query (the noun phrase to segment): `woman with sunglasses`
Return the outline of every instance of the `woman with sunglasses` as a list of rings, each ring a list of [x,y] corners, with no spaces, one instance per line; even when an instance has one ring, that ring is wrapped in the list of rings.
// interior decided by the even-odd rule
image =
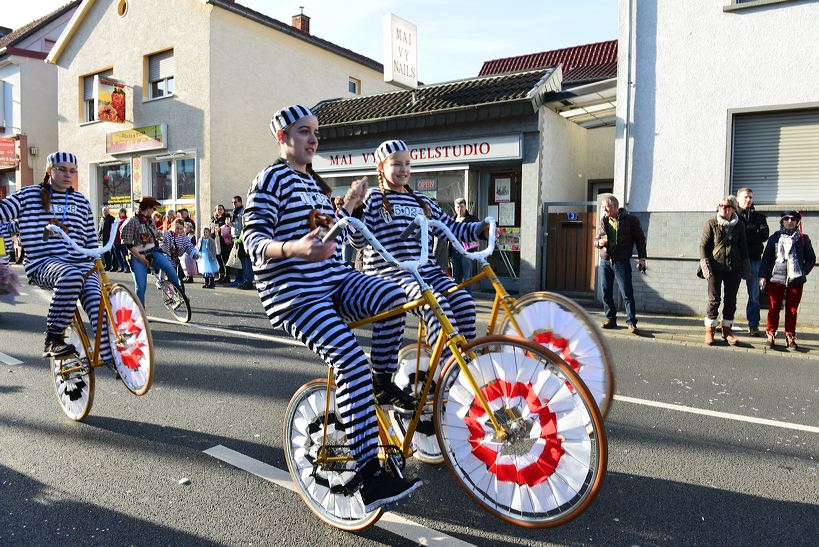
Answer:
[[[797,310],[800,303],[806,278],[816,263],[816,256],[809,238],[801,230],[801,214],[796,211],[787,211],[781,215],[780,229],[769,238],[766,244],[760,266],[759,286],[761,290],[768,288],[769,308],[766,327],[767,337],[766,343],[769,348],[775,348],[775,337],[779,324],[779,316],[784,300],[786,304],[785,309],[785,328],[786,347],[799,350],[796,340],[796,330]]]
[[[738,202],[732,194],[719,201],[717,214],[706,222],[700,243],[699,254],[702,276],[708,281],[708,302],[705,323],[705,345],[713,345],[715,330],[719,324],[718,315],[724,285],[724,302],[722,314],[722,336],[729,345],[737,345],[737,340],[731,331],[737,304],[737,293],[742,279],[750,275],[750,263],[747,246],[744,224],[737,214]]]

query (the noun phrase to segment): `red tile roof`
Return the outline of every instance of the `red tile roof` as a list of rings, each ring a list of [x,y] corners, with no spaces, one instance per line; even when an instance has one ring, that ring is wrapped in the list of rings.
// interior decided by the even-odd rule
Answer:
[[[81,0],[74,0],[47,14],[1,37],[0,38],[0,48],[4,48],[13,45],[29,35],[33,32],[57,18],[61,16],[68,11],[77,7],[81,2]]]
[[[618,40],[601,42],[549,51],[499,59],[484,62],[479,75],[494,75],[541,68],[558,64],[562,65],[564,83],[616,77],[617,55]]]

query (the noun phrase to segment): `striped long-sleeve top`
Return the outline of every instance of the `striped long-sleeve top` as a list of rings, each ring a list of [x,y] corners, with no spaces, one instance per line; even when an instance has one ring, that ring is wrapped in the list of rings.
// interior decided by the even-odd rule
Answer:
[[[163,235],[161,245],[162,250],[170,257],[173,263],[177,264],[181,256],[186,253],[192,255],[197,252],[193,245],[190,238],[185,234],[177,234],[170,230],[166,230]]]
[[[334,255],[320,262],[313,262],[294,257],[271,259],[264,258],[267,246],[274,242],[300,239],[311,231],[308,218],[311,210],[316,209],[322,213],[332,215],[334,211],[330,201],[311,176],[294,170],[282,160],[262,170],[254,180],[248,193],[243,217],[244,223],[243,242],[252,262],[262,303],[272,324],[277,327],[285,317],[285,312],[290,312],[327,298],[333,294],[343,279],[354,270],[341,259],[341,236],[337,237],[337,247]]]
[[[59,224],[80,247],[94,249],[98,247],[97,237],[92,208],[86,197],[80,193],[71,189],[66,192],[52,191],[50,211],[42,208],[40,195],[41,185],[34,185],[25,187],[4,200],[0,200],[0,221],[17,220],[20,240],[25,250],[24,264],[26,273],[29,278],[44,260],[55,257],[70,263],[90,263],[90,259],[78,253],[61,237],[51,236],[44,242],[42,238],[44,228],[51,223]]]
[[[400,235],[418,214],[424,213],[414,195],[387,190],[387,197],[392,207],[392,214],[386,213],[382,207],[383,197],[381,190],[376,188],[369,191],[364,206],[362,220],[383,246],[399,261],[416,260],[420,257],[421,245],[417,238],[401,239]],[[482,226],[482,222],[457,222],[440,208],[438,204],[423,194],[414,194],[429,207],[431,219],[440,221],[446,225],[460,241],[477,240]],[[349,235],[354,247],[364,250],[364,273],[380,275],[386,277],[400,277],[408,275],[385,261],[377,251],[367,244],[363,236],[350,231]],[[440,268],[434,261],[430,261],[418,271],[423,275],[427,272],[440,272]],[[433,228],[430,235],[444,238],[439,229]],[[433,240],[429,237],[429,257],[433,256],[432,244]]]

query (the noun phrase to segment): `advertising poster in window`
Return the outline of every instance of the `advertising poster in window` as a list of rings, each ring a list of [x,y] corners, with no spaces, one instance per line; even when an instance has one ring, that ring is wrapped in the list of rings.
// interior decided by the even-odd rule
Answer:
[[[123,207],[130,208],[132,199],[131,192],[131,165],[123,163],[121,164],[101,167],[102,175],[102,185],[103,205],[113,209],[118,209]]]
[[[498,226],[513,226],[515,223],[515,208],[516,204],[513,202],[509,202],[505,203],[499,203],[498,206],[499,209],[498,214]]]
[[[416,179],[416,191],[421,193],[434,200],[437,199],[438,182],[437,177],[420,177]]]
[[[126,95],[124,90],[125,84],[109,78],[97,76],[97,101],[98,119],[102,121],[108,121],[117,123],[121,123],[125,122],[125,105]]]
[[[495,202],[498,203],[509,202],[511,199],[511,178],[495,178]]]
[[[501,251],[512,251],[519,252],[521,243],[521,231],[520,227],[499,227],[497,231],[496,248]]]

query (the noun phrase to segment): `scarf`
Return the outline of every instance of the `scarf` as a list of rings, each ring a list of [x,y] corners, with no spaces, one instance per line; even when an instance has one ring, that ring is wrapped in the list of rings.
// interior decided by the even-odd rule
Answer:
[[[798,259],[797,248],[796,242],[800,239],[801,235],[799,231],[794,229],[790,234],[782,228],[779,232],[779,238],[776,244],[776,258],[770,281],[782,285],[787,285],[803,275],[801,265]]]

